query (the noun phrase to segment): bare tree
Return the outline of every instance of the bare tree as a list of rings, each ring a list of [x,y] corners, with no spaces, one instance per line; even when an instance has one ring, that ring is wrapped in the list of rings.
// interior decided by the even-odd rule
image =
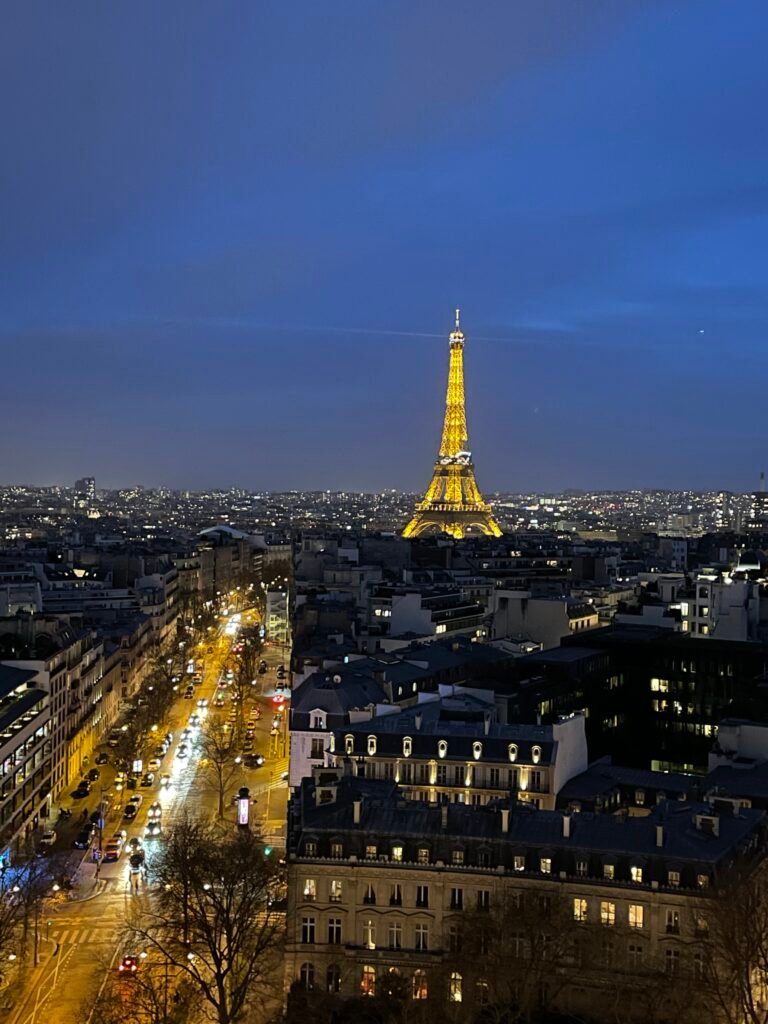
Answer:
[[[157,886],[151,909],[131,923],[134,939],[184,977],[214,1013],[218,1024],[237,1024],[251,1009],[265,1011],[279,990],[282,959],[282,918],[274,906],[282,891],[281,869],[265,852],[261,837],[246,829],[224,834],[203,823],[188,820],[170,830],[164,849],[152,866],[152,879]]]
[[[213,786],[218,796],[218,817],[223,820],[226,810],[227,798],[234,780],[242,771],[236,732],[226,723],[212,722],[201,737],[199,742],[200,752],[199,764],[209,781]]]

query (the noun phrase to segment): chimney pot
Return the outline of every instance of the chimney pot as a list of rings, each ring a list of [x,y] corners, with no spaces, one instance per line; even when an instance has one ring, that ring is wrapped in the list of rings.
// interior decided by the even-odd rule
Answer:
[[[360,797],[356,797],[353,801],[353,823],[359,826],[361,819],[361,811],[362,801]]]
[[[661,848],[664,844],[664,829],[663,825],[656,825],[656,847]]]
[[[562,818],[562,834],[563,838],[570,838],[571,832],[571,818],[569,814],[565,813]]]
[[[503,833],[509,833],[510,812],[510,808],[501,808],[501,829]]]

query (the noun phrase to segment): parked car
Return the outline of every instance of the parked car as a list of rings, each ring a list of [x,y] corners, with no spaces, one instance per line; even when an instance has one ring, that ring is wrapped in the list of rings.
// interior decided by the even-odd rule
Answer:
[[[91,790],[91,784],[86,780],[81,780],[77,788],[73,791],[72,796],[75,799],[79,799],[88,796]]]
[[[131,974],[135,973],[138,969],[139,960],[137,956],[132,954],[126,954],[121,960],[117,970],[122,973]]]
[[[150,773],[155,772],[159,770],[161,766],[161,760],[158,758],[152,758],[148,763],[148,769]]]
[[[95,763],[98,765],[105,765],[109,763],[109,756],[107,752],[101,752],[96,756]]]
[[[55,830],[51,829],[45,831],[39,840],[37,852],[41,855],[44,855],[50,852],[54,845],[57,839],[57,834]]]
[[[104,849],[103,858],[105,862],[116,862],[119,858],[122,851],[121,844],[109,841]]]
[[[83,828],[77,835],[72,845],[77,849],[87,849],[90,844],[93,833],[92,827],[88,826],[87,828]]]
[[[100,777],[100,772],[98,768],[94,767],[89,770],[88,775],[88,779],[91,783],[97,781]]]
[[[149,771],[142,776],[141,783],[141,787],[151,787],[154,783],[155,776],[153,772]]]
[[[194,695],[194,687],[188,686],[185,691],[183,695],[184,699],[192,699]]]

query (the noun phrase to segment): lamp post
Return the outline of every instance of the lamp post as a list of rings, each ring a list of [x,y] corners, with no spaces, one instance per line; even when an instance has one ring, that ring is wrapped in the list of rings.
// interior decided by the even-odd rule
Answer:
[[[40,899],[36,902],[34,920],[34,965],[39,967],[39,930],[41,909],[44,902],[48,897],[47,895],[41,895]],[[51,888],[51,892],[54,896],[60,890],[60,886],[55,881]]]

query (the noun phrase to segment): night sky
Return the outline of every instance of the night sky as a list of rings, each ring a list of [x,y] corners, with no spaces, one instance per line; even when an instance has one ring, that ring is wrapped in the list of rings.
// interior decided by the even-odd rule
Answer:
[[[485,491],[644,486],[751,489],[768,463],[768,61],[766,0],[501,0],[495,2],[187,0],[7,1],[0,33],[0,482],[60,483],[95,474],[99,486],[423,489],[439,443],[452,307],[463,307],[469,425],[479,484]]]

